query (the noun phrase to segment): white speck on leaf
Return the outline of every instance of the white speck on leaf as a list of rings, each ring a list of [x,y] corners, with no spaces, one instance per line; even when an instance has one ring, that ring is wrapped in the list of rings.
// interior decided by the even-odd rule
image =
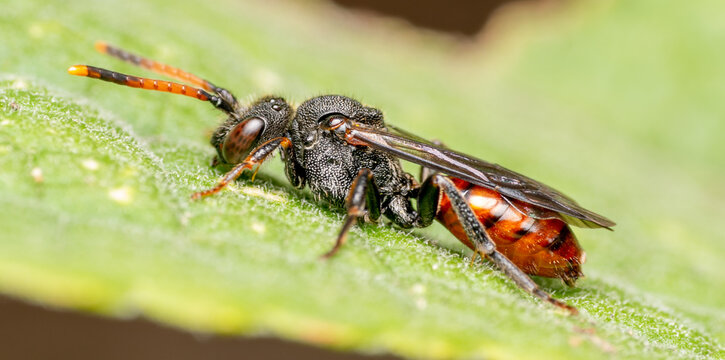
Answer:
[[[32,169],[30,174],[35,182],[39,183],[43,182],[44,178],[43,177],[42,169],[38,167],[36,167]]]
[[[251,225],[251,229],[255,232],[259,234],[264,234],[262,233],[266,232],[266,228],[264,224],[262,223],[256,223],[256,222]]]
[[[133,192],[131,188],[127,186],[123,186],[116,188],[112,189],[108,192],[108,196],[114,201],[121,204],[130,204],[133,200]]]
[[[420,295],[424,293],[425,293],[426,289],[424,285],[422,284],[416,284],[412,286],[411,291],[414,294]]]
[[[263,198],[267,200],[283,203],[287,201],[283,196],[268,192],[264,191],[264,190],[257,187],[241,187],[237,189],[242,193],[249,196]]]
[[[185,212],[181,215],[180,219],[180,223],[184,226],[186,226],[189,224],[189,220],[191,217],[191,213],[187,212]]]
[[[425,309],[427,306],[427,301],[423,298],[418,298],[415,300],[415,304],[418,309],[421,310]]]
[[[99,163],[93,159],[84,159],[81,164],[82,164],[83,167],[88,170],[93,171],[97,170],[99,167]]]
[[[45,32],[42,25],[39,23],[34,23],[29,26],[28,31],[30,37],[35,38],[41,38],[44,36]]]
[[[24,81],[20,79],[13,81],[12,87],[19,90],[26,89],[27,87],[27,83]]]

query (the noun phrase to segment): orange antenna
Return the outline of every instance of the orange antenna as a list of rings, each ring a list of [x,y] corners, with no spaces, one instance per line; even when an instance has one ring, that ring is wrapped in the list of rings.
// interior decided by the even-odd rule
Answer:
[[[69,74],[79,76],[89,77],[115,83],[121,85],[149,90],[153,90],[183,95],[211,102],[214,106],[222,109],[228,112],[233,112],[234,110],[231,105],[215,94],[212,94],[202,89],[178,83],[141,77],[132,76],[100,68],[86,65],[73,65],[68,70]]]
[[[195,75],[174,67],[149,59],[140,56],[110,45],[104,42],[99,41],[95,45],[96,50],[100,52],[111,56],[135,65],[155,72],[164,75],[195,85],[209,91],[216,92],[220,89],[208,81],[201,78]]]

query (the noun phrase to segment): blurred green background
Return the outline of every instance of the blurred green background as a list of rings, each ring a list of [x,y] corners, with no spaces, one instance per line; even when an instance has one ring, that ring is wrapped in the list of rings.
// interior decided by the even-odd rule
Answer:
[[[143,316],[188,330],[228,334],[267,334],[328,347],[415,357],[560,358],[718,358],[725,355],[725,279],[722,275],[725,239],[720,223],[725,217],[725,123],[725,90],[725,23],[721,18],[725,3],[705,0],[690,4],[654,1],[517,2],[497,13],[477,38],[465,39],[419,30],[399,21],[352,14],[325,2],[272,2],[72,1],[64,3],[14,0],[4,4],[0,20],[0,229],[0,292],[34,302],[119,317]],[[211,186],[223,172],[206,166],[213,153],[206,140],[222,117],[207,105],[182,97],[130,89],[65,74],[69,64],[89,64],[141,75],[151,74],[93,51],[98,39],[196,73],[248,100],[273,92],[296,102],[324,93],[346,94],[383,110],[389,122],[548,183],[618,222],[614,232],[574,229],[588,255],[585,278],[575,290],[551,280],[537,279],[546,289],[582,310],[580,318],[567,317],[525,295],[487,264],[467,268],[466,251],[440,226],[412,233],[369,225],[354,231],[340,255],[326,264],[315,259],[331,245],[343,217],[338,211],[313,202],[308,193],[290,190],[277,159],[266,165],[254,183],[244,179],[223,194],[198,203],[187,200],[190,193]]]

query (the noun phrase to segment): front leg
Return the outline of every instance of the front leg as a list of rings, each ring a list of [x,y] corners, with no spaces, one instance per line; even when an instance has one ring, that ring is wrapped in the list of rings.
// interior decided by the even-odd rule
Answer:
[[[281,156],[283,161],[285,165],[285,173],[287,178],[291,185],[298,189],[303,189],[306,184],[306,174],[305,170],[297,161],[293,147],[281,147]]]
[[[219,192],[230,183],[235,180],[247,169],[252,169],[254,166],[259,165],[265,160],[267,156],[274,152],[278,147],[287,148],[291,148],[292,143],[288,137],[279,137],[270,140],[262,144],[252,151],[243,162],[238,164],[227,173],[221,181],[213,188],[195,193],[190,197],[193,199],[197,199],[215,194]]]
[[[369,169],[365,168],[360,170],[353,182],[346,197],[346,203],[347,215],[343,226],[332,249],[323,255],[322,258],[328,258],[334,255],[344,243],[347,235],[350,229],[356,222],[359,217],[366,216],[369,221],[377,221],[380,215],[379,193],[373,177],[373,172]]]

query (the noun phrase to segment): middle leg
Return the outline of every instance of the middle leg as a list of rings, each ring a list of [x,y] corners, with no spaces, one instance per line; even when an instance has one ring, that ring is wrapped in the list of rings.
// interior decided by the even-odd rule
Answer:
[[[334,255],[344,243],[347,235],[352,226],[356,223],[357,219],[364,216],[371,221],[376,221],[380,217],[381,209],[380,211],[379,193],[373,177],[373,173],[370,169],[364,168],[359,171],[350,188],[346,200],[347,215],[343,226],[332,249],[320,257],[326,259]]]

